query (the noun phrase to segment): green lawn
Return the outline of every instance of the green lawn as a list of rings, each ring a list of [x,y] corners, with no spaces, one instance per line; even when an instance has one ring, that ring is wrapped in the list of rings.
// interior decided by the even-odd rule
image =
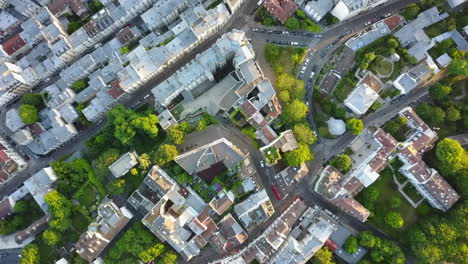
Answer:
[[[392,71],[392,63],[388,61],[383,60],[376,64],[376,69],[378,73],[384,76],[389,75]]]
[[[433,38],[441,34],[454,29],[456,28],[456,22],[454,18],[450,17],[447,17],[449,18],[443,20],[428,27],[424,29],[425,32],[429,38]]]
[[[414,201],[412,202],[417,202],[423,198],[411,184],[407,184],[403,189],[403,191]]]
[[[374,204],[374,208],[368,220],[369,223],[384,231],[386,233],[395,238],[402,238],[404,233],[403,231],[410,225],[418,220],[418,211],[409,204],[406,200],[399,192],[395,183],[394,184],[391,170],[387,168],[380,173],[380,177],[371,185],[379,190],[380,196]],[[384,221],[385,215],[392,210],[400,213],[405,223],[402,229],[393,229],[387,226]],[[391,201],[394,197],[398,197],[401,201],[400,207],[393,209],[391,207]],[[363,201],[362,195],[363,191],[355,197],[359,201]]]
[[[84,232],[86,229],[87,231],[88,226],[90,223],[89,219],[80,212],[78,211],[74,211],[72,216],[72,220],[73,228],[77,230],[79,232]]]

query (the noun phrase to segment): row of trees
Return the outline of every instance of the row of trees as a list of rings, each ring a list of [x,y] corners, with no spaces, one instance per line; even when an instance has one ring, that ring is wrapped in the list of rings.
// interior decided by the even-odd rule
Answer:
[[[285,27],[290,30],[296,30],[301,29],[310,31],[315,32],[320,32],[321,30],[320,26],[319,26],[309,19],[302,10],[297,10],[296,12],[296,16],[293,16],[287,19],[285,23]]]
[[[406,259],[404,254],[399,246],[395,242],[387,240],[381,239],[375,236],[369,231],[365,231],[360,233],[358,241],[360,246],[367,247],[369,251],[366,256],[368,256],[359,262],[361,264],[382,263],[404,264]]]

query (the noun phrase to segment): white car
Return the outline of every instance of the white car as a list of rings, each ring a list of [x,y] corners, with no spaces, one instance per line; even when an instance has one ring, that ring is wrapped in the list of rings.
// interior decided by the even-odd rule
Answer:
[[[312,71],[309,77],[310,78],[312,78],[313,77],[315,73]]]

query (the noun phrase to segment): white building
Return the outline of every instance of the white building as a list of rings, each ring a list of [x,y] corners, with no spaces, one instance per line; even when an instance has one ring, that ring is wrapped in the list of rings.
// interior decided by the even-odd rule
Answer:
[[[265,189],[261,191],[251,195],[244,201],[235,205],[234,210],[238,218],[242,223],[245,227],[249,227],[253,225],[258,225],[263,222],[267,220],[275,211],[271,202]]]
[[[32,86],[38,81],[37,76],[35,72],[30,68],[22,69],[14,64],[7,62],[0,65],[0,106],[3,106],[9,102],[13,99],[18,97],[23,94],[31,90]]]
[[[128,152],[124,154],[117,160],[108,167],[111,172],[115,178],[118,178],[123,176],[126,174],[134,167],[139,163],[138,156],[136,152]]]
[[[54,183],[58,178],[57,176],[51,167],[47,167],[42,169],[25,181],[24,180],[24,185],[28,190],[42,210],[46,215],[49,215],[48,206],[44,198],[50,192],[54,190]]]
[[[360,80],[356,87],[349,95],[344,102],[344,104],[347,108],[351,110],[357,115],[361,115],[365,114],[372,105],[379,97],[378,95],[381,91],[384,85],[375,75],[368,71],[364,77]]]

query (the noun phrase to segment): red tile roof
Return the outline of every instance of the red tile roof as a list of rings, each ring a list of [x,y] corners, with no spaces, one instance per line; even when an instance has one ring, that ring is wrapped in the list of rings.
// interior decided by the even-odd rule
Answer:
[[[0,182],[4,182],[5,181],[9,178],[9,174],[4,171],[1,169],[0,170]]]
[[[294,0],[266,0],[264,4],[265,8],[277,19],[283,24],[285,23],[287,19],[293,15],[295,11],[298,7]]]
[[[4,162],[8,161],[9,159],[10,161],[10,158],[8,154],[4,151],[2,151],[4,150],[0,151],[0,160]]]
[[[399,15],[395,15],[384,19],[384,23],[389,27],[389,29],[393,31],[394,29],[400,25],[401,21],[401,17]]]
[[[3,49],[8,55],[12,55],[26,45],[26,43],[21,37],[18,32],[18,34],[17,34],[2,44]]]
[[[108,93],[115,99],[117,98],[125,92],[120,88],[120,86],[119,82],[120,81],[116,80],[111,83],[111,89],[109,89]]]
[[[270,126],[267,126],[263,128],[262,131],[263,136],[270,142],[274,141],[276,137],[272,132],[272,130]]]

